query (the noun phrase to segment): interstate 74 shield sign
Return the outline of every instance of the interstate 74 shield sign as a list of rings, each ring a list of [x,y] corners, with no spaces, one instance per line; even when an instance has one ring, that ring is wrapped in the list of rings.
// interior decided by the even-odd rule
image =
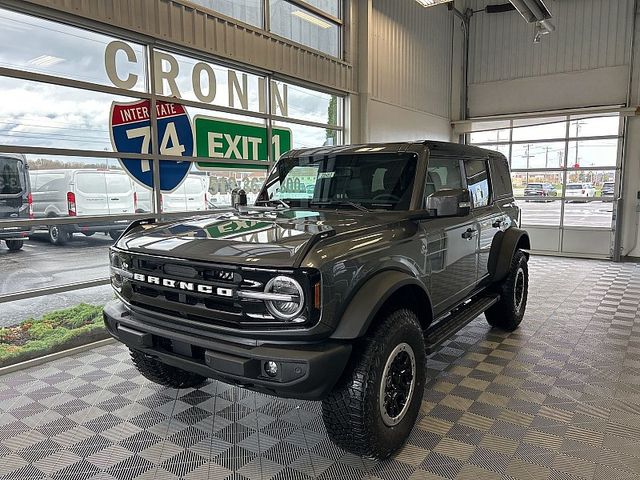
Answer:
[[[142,100],[134,102],[128,103],[112,102],[110,118],[110,129],[112,144],[115,152],[151,154],[150,100]],[[156,105],[157,115],[159,155],[186,156],[190,158],[193,154],[194,143],[192,126],[188,115],[182,105],[158,101]],[[186,178],[191,167],[191,161],[160,160],[160,187],[162,192],[170,192],[176,189]],[[153,185],[153,162],[149,160],[131,159],[123,158],[119,160],[123,167],[134,180],[150,189]]]

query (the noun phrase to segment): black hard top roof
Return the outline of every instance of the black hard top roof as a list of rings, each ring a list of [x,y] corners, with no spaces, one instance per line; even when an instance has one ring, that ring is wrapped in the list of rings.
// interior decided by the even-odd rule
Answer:
[[[480,156],[495,155],[497,152],[472,146],[449,142],[426,140],[416,140],[418,141],[404,142],[372,143],[335,146],[326,146],[293,150],[284,155],[287,157],[310,156],[320,156],[342,154],[390,153],[396,153],[415,150],[415,148],[423,145],[433,152],[439,152],[454,156]]]

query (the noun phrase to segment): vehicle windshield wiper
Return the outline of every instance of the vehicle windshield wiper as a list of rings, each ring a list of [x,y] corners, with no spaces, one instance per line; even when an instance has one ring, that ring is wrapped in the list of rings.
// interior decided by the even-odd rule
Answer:
[[[354,202],[347,200],[341,200],[339,201],[317,202],[311,202],[311,204],[309,205],[327,206],[335,205],[338,206],[344,205],[349,206],[361,211],[366,212],[370,212],[370,209],[366,208],[362,204]]]
[[[259,200],[255,202],[256,205],[260,204],[264,204],[277,203],[284,207],[288,209],[291,208],[290,205],[283,200],[281,199],[270,199],[268,200]]]

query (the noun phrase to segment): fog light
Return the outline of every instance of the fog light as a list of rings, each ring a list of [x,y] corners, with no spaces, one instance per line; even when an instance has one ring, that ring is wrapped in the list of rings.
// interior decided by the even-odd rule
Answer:
[[[264,366],[265,373],[270,377],[275,377],[278,373],[278,366],[276,362],[272,361],[267,361]]]

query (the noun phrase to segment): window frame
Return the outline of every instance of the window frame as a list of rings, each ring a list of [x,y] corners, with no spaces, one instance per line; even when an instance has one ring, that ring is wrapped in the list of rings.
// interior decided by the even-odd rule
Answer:
[[[336,16],[303,0],[284,0],[287,2],[294,5],[310,15],[317,16],[338,28],[338,35],[337,56],[322,50],[317,49],[287,37],[278,34],[272,31],[271,26],[271,0],[262,0],[262,21],[261,25],[255,25],[248,23],[241,19],[229,16],[212,8],[203,5],[194,0],[176,0],[192,8],[200,9],[231,20],[235,22],[239,22],[252,29],[256,29],[268,32],[270,36],[290,42],[303,48],[333,58],[337,58],[341,60],[345,59],[344,42],[345,32],[345,0],[338,0],[338,15]]]
[[[206,110],[213,113],[217,111],[265,120],[268,127],[277,121],[335,131],[339,144],[346,143],[348,136],[348,109],[349,93],[280,74],[262,70],[255,66],[234,62],[230,59],[207,56],[204,52],[176,44],[169,44],[120,28],[111,29],[99,24],[93,24],[89,20],[64,14],[46,16],[39,10],[26,4],[20,7],[4,5],[0,8],[0,14],[4,10],[42,19],[63,27],[77,28],[96,32],[108,36],[112,39],[139,44],[144,47],[144,90],[129,90],[114,86],[47,73],[25,71],[17,67],[0,67],[0,77],[30,81],[45,85],[53,85],[95,93],[121,96],[131,100],[149,100],[153,112],[158,101],[168,101],[188,107]],[[276,80],[336,96],[338,103],[338,125],[332,125],[276,115],[270,110],[264,113],[248,111],[171,97],[164,97],[154,92],[152,61],[153,53],[156,49],[237,70],[240,73],[263,75],[269,85],[270,80]],[[203,157],[162,156],[156,150],[149,153],[126,153],[104,150],[34,146],[19,143],[0,145],[0,150],[9,153],[19,153],[27,155],[47,155],[57,159],[83,157],[87,159],[108,161],[122,159],[148,160],[157,166],[161,160],[201,161]],[[0,227],[41,227],[49,225],[74,225],[80,223],[86,224],[103,221],[132,221],[148,218],[160,218],[168,220],[202,212],[186,210],[179,212],[165,212],[87,215],[80,218],[71,216],[65,217],[3,220]],[[0,295],[0,304],[8,302],[106,285],[110,283],[110,278],[99,278],[94,280],[50,286],[40,289],[29,289]],[[270,156],[267,162],[260,161],[261,166],[266,167],[265,174],[276,161]],[[243,161],[235,161],[238,171],[244,171]],[[152,113],[151,127],[152,131],[158,127]],[[304,4],[299,6],[311,11],[314,7]],[[65,175],[56,180],[69,181]],[[341,11],[344,12],[344,2],[341,0]],[[345,31],[341,26],[341,39]],[[153,195],[158,191],[149,188]],[[282,39],[288,43],[296,43],[286,39]],[[327,53],[317,52],[324,57]],[[192,9],[197,5],[189,4]],[[247,28],[256,28],[247,24]]]

